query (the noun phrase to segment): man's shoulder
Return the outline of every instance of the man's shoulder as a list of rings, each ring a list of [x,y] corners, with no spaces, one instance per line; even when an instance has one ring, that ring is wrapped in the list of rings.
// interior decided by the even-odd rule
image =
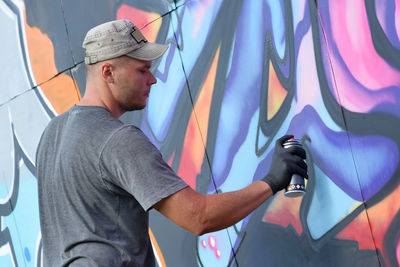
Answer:
[[[121,135],[136,135],[145,136],[141,129],[134,125],[130,124],[124,124],[123,126],[119,128],[117,133]]]
[[[62,125],[65,120],[67,119],[68,115],[68,111],[65,112],[56,116],[52,118],[46,126],[43,132],[46,133],[50,132],[59,128],[59,125]]]
[[[150,152],[159,152],[157,148],[143,132],[141,129],[133,125],[126,125],[126,124],[114,131],[114,132],[109,138],[106,143],[105,147],[111,150],[118,151],[118,153],[131,153],[147,151]]]
[[[86,129],[84,131],[99,131],[109,129],[107,130],[111,131],[124,125],[121,121],[113,117],[109,111],[102,107],[96,106],[78,106],[76,105],[71,108],[65,112],[53,118],[49,123],[47,127],[48,129],[55,128],[60,129],[61,125],[64,131],[72,130],[74,131],[78,128]]]
[[[120,141],[124,142],[128,140],[132,142],[150,142],[148,138],[143,132],[141,129],[133,125],[127,124],[125,124],[115,130],[112,137],[116,141],[120,140]]]

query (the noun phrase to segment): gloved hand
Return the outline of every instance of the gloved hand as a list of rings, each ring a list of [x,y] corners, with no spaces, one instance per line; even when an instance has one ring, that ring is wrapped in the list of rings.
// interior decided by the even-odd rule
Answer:
[[[293,137],[292,135],[285,135],[276,141],[274,152],[271,165],[269,172],[262,180],[269,184],[274,194],[279,191],[285,188],[290,184],[291,176],[295,173],[305,178],[308,178],[307,171],[307,166],[304,160],[306,157],[306,153],[304,149],[298,146],[294,146],[287,148],[283,148],[283,143]]]

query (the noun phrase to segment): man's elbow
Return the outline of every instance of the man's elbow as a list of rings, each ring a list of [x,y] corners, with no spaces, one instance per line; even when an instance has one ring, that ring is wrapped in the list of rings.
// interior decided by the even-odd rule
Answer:
[[[213,221],[215,221],[210,218],[210,214],[207,210],[206,204],[205,202],[203,203],[198,203],[199,205],[194,209],[193,210],[193,220],[192,222],[190,231],[194,234],[199,236],[213,231]]]
[[[206,231],[205,230],[205,229],[201,227],[194,227],[191,229],[189,229],[190,232],[197,236],[200,236],[208,232]]]
[[[205,221],[200,221],[196,220],[192,225],[189,230],[189,231],[198,236],[200,236],[207,233],[211,232],[210,228],[208,224],[209,223],[203,222]]]

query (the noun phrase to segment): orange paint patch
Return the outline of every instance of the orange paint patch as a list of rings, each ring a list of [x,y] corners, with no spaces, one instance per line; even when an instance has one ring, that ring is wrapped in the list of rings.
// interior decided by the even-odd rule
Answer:
[[[267,105],[268,109],[267,108],[268,114],[268,120],[269,120],[274,117],[280,108],[287,94],[287,91],[283,87],[280,82],[275,71],[271,62],[270,61],[269,68],[269,74],[268,95],[268,101]]]
[[[208,124],[210,113],[210,109],[218,61],[220,49],[219,47],[214,58],[195,105],[194,110],[189,121],[188,125],[182,153],[180,167],[179,165],[178,175],[184,179],[191,188],[195,189],[196,185],[196,176],[200,173],[202,164],[204,159],[205,147],[204,143],[207,138]]]
[[[25,15],[25,31],[30,61],[32,70],[37,83],[43,83],[40,87],[47,98],[51,103],[56,112],[59,114],[65,111],[79,101],[80,95],[75,83],[72,78],[64,74],[60,74],[55,78],[47,82],[46,81],[58,73],[55,63],[54,56],[54,48],[52,42],[46,34],[42,33],[40,29],[36,27],[30,27],[26,21],[26,12]]]
[[[152,12],[147,12],[130,6],[126,4],[122,4],[117,12],[117,19],[127,19],[132,21],[137,28],[139,28],[142,33],[146,38],[149,42],[155,42],[160,28],[162,23],[162,19],[160,14]]]
[[[389,262],[386,253],[383,249],[383,242],[388,229],[395,216],[400,210],[400,202],[398,201],[400,193],[400,186],[383,200],[374,206],[367,209],[370,221],[371,227],[370,226],[365,213],[363,212],[356,217],[350,224],[339,233],[338,233],[336,238],[353,240],[357,241],[360,249],[375,249],[375,247],[371,245],[371,237],[370,232],[372,231],[377,249],[379,249],[386,261]],[[365,239],[367,235],[369,240]]]
[[[43,92],[50,101],[57,114],[60,114],[66,111],[79,101],[80,99],[77,93],[78,89],[75,83],[68,75],[60,74],[60,75],[41,85],[40,86]]]
[[[263,222],[275,224],[280,225],[286,228],[291,224],[298,234],[299,236],[303,230],[300,219],[299,212],[301,203],[303,198],[302,197],[294,198],[288,198],[284,196],[283,192],[276,193],[276,195],[272,203],[268,207],[265,213],[263,218]]]
[[[54,48],[52,42],[46,34],[42,33],[40,29],[36,27],[30,27],[27,23],[25,14],[25,31],[28,49],[30,61],[35,78],[35,79],[39,84],[49,79],[57,74],[57,71],[54,59]]]

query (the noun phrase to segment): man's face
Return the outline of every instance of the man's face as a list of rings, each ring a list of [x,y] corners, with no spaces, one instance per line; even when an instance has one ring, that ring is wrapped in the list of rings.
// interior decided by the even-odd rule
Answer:
[[[113,73],[114,81],[112,91],[115,100],[123,111],[142,110],[146,105],[146,101],[149,95],[151,85],[156,84],[156,80],[150,69],[153,61],[146,61],[138,60],[123,56],[115,66]]]

